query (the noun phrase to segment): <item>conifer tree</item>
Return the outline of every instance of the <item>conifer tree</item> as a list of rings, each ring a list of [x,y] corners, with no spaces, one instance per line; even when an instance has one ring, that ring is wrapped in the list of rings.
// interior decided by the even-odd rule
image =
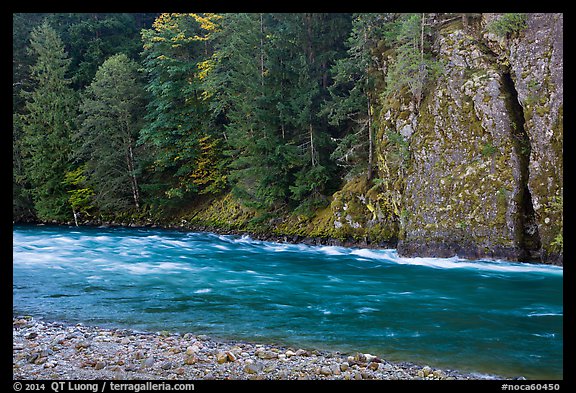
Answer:
[[[344,54],[344,41],[347,34],[348,16],[339,14],[305,13],[303,14],[280,14],[278,18],[284,33],[279,40],[278,48],[283,54],[284,73],[290,76],[283,99],[289,111],[289,124],[292,129],[293,141],[300,148],[301,154],[290,189],[292,199],[305,210],[315,204],[322,203],[331,180],[335,174],[333,161],[329,154],[333,147],[331,132],[332,128],[321,114],[321,109],[325,100],[329,98],[328,88],[332,83],[328,71],[336,59]]]
[[[359,172],[365,172],[369,181],[373,178],[374,154],[373,108],[376,100],[373,96],[375,83],[374,72],[376,66],[372,52],[381,38],[381,26],[386,15],[370,14],[355,14],[352,29],[347,42],[348,47],[347,56],[337,61],[332,69],[335,82],[330,88],[331,100],[324,106],[323,110],[328,116],[330,123],[348,130],[340,140],[332,155],[339,165],[347,169],[353,175]]]
[[[79,130],[74,136],[76,155],[78,159],[85,162],[85,174],[88,182],[94,189],[96,206],[101,210],[108,212],[131,207],[140,208],[139,163],[135,143],[142,124],[144,101],[144,87],[137,70],[139,66],[124,54],[109,57],[99,68],[93,81],[87,88],[81,104],[81,115],[82,123]]]
[[[155,21],[151,29],[142,30],[142,36],[144,47],[144,68],[148,76],[148,82],[146,88],[150,94],[150,100],[147,108],[146,123],[140,134],[139,143],[146,145],[150,150],[152,157],[150,168],[154,175],[146,188],[155,195],[159,203],[164,204],[173,201],[179,201],[202,192],[220,192],[225,181],[215,162],[212,169],[219,173],[213,177],[213,181],[208,183],[198,182],[199,160],[203,161],[201,170],[206,171],[206,158],[216,156],[207,150],[215,149],[219,142],[217,133],[211,128],[209,107],[204,90],[204,79],[209,71],[212,52],[211,43],[211,36],[217,28],[218,15],[210,14],[162,14]]]
[[[70,168],[70,134],[73,129],[77,108],[75,95],[66,76],[70,61],[64,49],[64,44],[56,32],[48,23],[45,22],[31,31],[29,52],[37,59],[31,67],[31,79],[34,85],[32,92],[23,91],[25,102],[24,113],[21,117],[23,166],[27,178],[31,186],[31,194],[37,216],[42,220],[61,220],[71,218],[71,211],[68,202],[68,197],[63,181],[66,173]]]
[[[287,159],[292,149],[283,142],[281,128],[274,99],[275,94],[270,75],[270,59],[271,37],[275,34],[271,29],[269,16],[261,14],[227,14],[223,21],[219,39],[215,70],[210,79],[211,90],[217,104],[215,109],[226,116],[225,132],[227,140],[230,172],[229,176],[233,193],[248,205],[259,209],[270,210],[279,207],[286,202],[288,195],[289,178],[288,173],[291,160]]]

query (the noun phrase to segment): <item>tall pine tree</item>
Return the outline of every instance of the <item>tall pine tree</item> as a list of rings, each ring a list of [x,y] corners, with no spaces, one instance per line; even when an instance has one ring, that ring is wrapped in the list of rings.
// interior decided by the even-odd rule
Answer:
[[[338,145],[332,154],[333,158],[352,175],[365,172],[368,180],[372,180],[374,165],[374,149],[373,108],[376,102],[375,91],[375,73],[377,66],[373,52],[381,38],[381,27],[387,15],[373,14],[356,14],[353,19],[352,30],[347,41],[347,56],[337,60],[332,69],[335,82],[330,88],[331,99],[324,105],[323,112],[327,114],[330,123],[347,131],[339,140]]]
[[[222,22],[222,30],[218,35],[219,44],[215,62],[215,69],[210,77],[209,85],[215,101],[214,108],[226,117],[225,133],[228,146],[227,154],[230,161],[230,181],[234,195],[244,201],[245,204],[255,208],[268,211],[278,209],[286,203],[289,193],[289,174],[291,161],[288,157],[294,149],[283,140],[282,126],[277,115],[275,93],[276,86],[272,84],[270,69],[271,40],[274,33],[269,15],[259,14],[226,14]]]
[[[37,59],[31,67],[31,78],[35,87],[29,92],[23,91],[25,102],[25,113],[21,116],[22,142],[22,151],[24,171],[31,186],[31,195],[38,218],[42,220],[64,220],[70,218],[72,213],[68,204],[68,196],[63,182],[66,173],[70,168],[70,134],[73,129],[77,111],[75,94],[69,86],[70,82],[66,75],[70,61],[64,49],[64,44],[54,29],[46,22],[31,31],[29,51]]]
[[[212,76],[215,109],[225,114],[231,173],[230,178],[234,193],[250,205],[270,212],[286,206],[293,208],[303,203],[308,204],[322,198],[334,173],[334,166],[329,156],[331,145],[331,127],[319,113],[322,103],[328,96],[327,86],[331,83],[328,71],[334,58],[344,52],[343,42],[347,34],[348,17],[344,15],[314,14],[229,14],[224,16],[222,31],[219,36],[216,69]]]
[[[84,168],[87,183],[91,185],[95,193],[95,202],[100,211],[111,212],[123,209],[140,207],[139,164],[135,142],[138,137],[144,114],[145,100],[144,86],[138,71],[138,64],[131,60],[124,54],[109,57],[99,68],[93,81],[87,88],[81,104],[81,115],[82,123],[79,130],[74,136],[77,157],[86,164]]]
[[[326,117],[321,115],[321,109],[325,100],[329,98],[328,88],[332,82],[329,74],[329,70],[334,61],[345,53],[344,42],[348,32],[349,15],[343,14],[303,13],[305,14],[278,14],[274,16],[277,21],[277,38],[274,46],[278,70],[276,74],[282,75],[281,84],[282,96],[278,98],[277,106],[281,107],[287,134],[291,143],[298,147],[299,156],[294,165],[294,172],[290,187],[290,196],[294,205],[306,208],[323,202],[335,175],[335,166],[329,152],[333,149],[332,136],[334,130],[327,122]]]

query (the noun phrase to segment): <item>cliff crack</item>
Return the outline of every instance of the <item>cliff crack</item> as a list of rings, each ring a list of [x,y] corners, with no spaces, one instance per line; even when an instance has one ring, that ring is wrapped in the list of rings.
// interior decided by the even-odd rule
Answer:
[[[518,99],[518,94],[513,80],[508,69],[502,75],[503,86],[506,92],[507,104],[511,118],[511,130],[513,141],[514,150],[519,160],[519,191],[516,202],[519,208],[517,226],[518,229],[517,236],[518,245],[521,250],[520,260],[531,261],[540,259],[541,243],[530,190],[528,186],[529,172],[529,165],[531,150],[531,145],[529,137],[524,127],[525,121],[523,108]]]

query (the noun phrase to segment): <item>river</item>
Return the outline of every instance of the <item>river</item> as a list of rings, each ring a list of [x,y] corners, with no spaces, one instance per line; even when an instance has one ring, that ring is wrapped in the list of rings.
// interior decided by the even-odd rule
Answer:
[[[153,229],[15,225],[13,231],[13,313],[69,322],[143,330],[189,332],[222,338],[332,350],[371,353],[393,361],[409,361],[443,368],[510,377],[521,375],[530,379],[563,379],[563,269],[557,266],[452,258],[401,258],[395,251],[266,242],[245,237]]]

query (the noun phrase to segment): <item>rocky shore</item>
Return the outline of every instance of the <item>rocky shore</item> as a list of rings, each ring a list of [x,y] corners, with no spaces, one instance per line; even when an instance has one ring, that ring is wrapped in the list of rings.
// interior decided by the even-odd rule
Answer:
[[[496,376],[465,374],[452,370],[444,370],[408,363],[392,363],[371,354],[357,353],[348,354],[254,343],[222,341],[204,335],[182,334],[163,332],[140,332],[123,329],[108,329],[78,324],[69,324],[39,320],[28,316],[15,316],[13,320],[13,380],[50,379],[68,380],[73,379],[137,380],[141,379],[152,380],[340,380],[461,380],[502,379]]]

